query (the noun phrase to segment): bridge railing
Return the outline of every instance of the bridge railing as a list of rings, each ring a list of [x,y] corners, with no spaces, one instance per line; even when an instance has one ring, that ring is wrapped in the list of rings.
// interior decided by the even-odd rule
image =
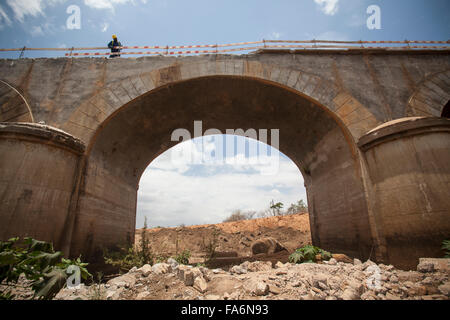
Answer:
[[[226,44],[190,45],[168,46],[127,46],[115,47],[122,50],[119,55],[187,55],[250,51],[259,50],[287,49],[302,50],[316,50],[320,49],[327,50],[382,50],[399,51],[423,49],[436,50],[450,50],[450,40],[444,41],[421,41],[417,40],[391,41],[343,41],[321,40],[263,40],[261,41],[232,43]],[[69,57],[86,56],[109,56],[111,53],[108,47],[83,47],[61,48],[12,48],[0,49],[0,52],[13,51],[21,51],[21,58],[25,51],[65,51],[65,56]],[[150,49],[153,51],[127,51],[136,49]],[[105,50],[109,50],[105,52],[88,52],[94,50]]]

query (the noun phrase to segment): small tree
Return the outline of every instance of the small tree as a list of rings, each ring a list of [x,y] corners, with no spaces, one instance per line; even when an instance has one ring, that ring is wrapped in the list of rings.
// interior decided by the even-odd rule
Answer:
[[[308,207],[303,200],[304,199],[300,199],[296,204],[291,204],[286,213],[287,214],[295,214],[301,212],[308,212]]]
[[[270,207],[269,209],[272,216],[277,216],[282,215],[282,211],[281,211],[283,207],[283,203],[280,202],[274,203],[274,201],[273,199],[270,203]]]
[[[151,251],[150,245],[150,241],[147,236],[146,232],[147,228],[147,218],[145,217],[144,223],[144,227],[142,231],[141,238],[141,242],[136,246],[127,247],[129,246],[120,247],[119,250],[109,251],[106,248],[104,252],[104,257],[105,263],[109,264],[113,266],[118,267],[121,272],[128,272],[131,268],[136,267],[141,267],[146,264],[153,264],[154,257]]]
[[[153,257],[150,246],[150,241],[147,236],[147,229],[148,227],[147,222],[147,218],[145,215],[144,221],[144,225],[141,237],[140,250],[140,254],[145,265],[146,264],[152,264],[153,262]]]
[[[230,216],[223,220],[223,222],[228,222],[244,220],[248,220],[253,218],[253,216],[257,213],[254,211],[247,211],[245,212],[238,209],[238,210],[233,211],[233,212]]]

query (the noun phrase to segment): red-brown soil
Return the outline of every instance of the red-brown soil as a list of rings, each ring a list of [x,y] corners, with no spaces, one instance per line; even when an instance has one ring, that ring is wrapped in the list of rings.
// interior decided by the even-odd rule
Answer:
[[[311,243],[309,217],[307,213],[300,213],[295,215],[279,216],[206,225],[200,225],[171,228],[159,228],[147,229],[146,233],[150,241],[153,254],[159,258],[174,256],[186,250],[190,250],[191,256],[189,260],[190,264],[203,263],[209,252],[208,248],[212,245],[215,249],[217,259],[212,261],[210,267],[216,267],[240,263],[246,260],[256,260],[287,261],[288,255],[297,248]],[[271,237],[277,240],[289,250],[269,256],[260,255],[252,256],[251,245],[254,241],[267,237]],[[140,242],[143,229],[137,229],[136,234],[136,245]]]

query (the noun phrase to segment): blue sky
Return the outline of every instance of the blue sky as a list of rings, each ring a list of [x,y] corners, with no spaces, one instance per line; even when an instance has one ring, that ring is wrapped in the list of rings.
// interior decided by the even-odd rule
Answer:
[[[123,45],[169,45],[225,43],[266,39],[313,39],[326,38],[326,40],[415,40],[445,40],[449,39],[450,23],[448,17],[450,10],[450,0],[285,0],[275,1],[255,0],[235,1],[195,0],[189,1],[169,0],[0,0],[0,48],[24,47],[57,47],[104,46],[111,39],[111,34],[116,33]],[[366,27],[367,7],[374,4],[381,8],[381,30],[370,30]],[[66,26],[66,21],[69,16],[65,10],[71,5],[77,5],[81,12],[81,28],[69,30]],[[26,52],[26,57],[61,55],[62,53],[42,52]],[[18,53],[0,53],[0,57],[18,57]]]
[[[123,45],[179,45],[229,43],[267,39],[298,40],[320,39],[325,40],[450,40],[450,0],[282,0],[276,1],[254,0],[229,0],[225,1],[205,0],[43,0],[0,0],[0,48],[35,47],[50,47],[65,48],[69,47],[104,46],[110,41],[112,34],[117,34]],[[142,177],[138,194],[137,226],[141,228],[144,215],[148,216],[150,226],[175,226],[181,224],[215,223],[222,220],[235,209],[260,210],[266,208],[272,199],[283,202],[286,206],[300,199],[307,200],[302,177],[297,167],[285,155],[280,155],[278,171],[274,174],[266,175],[261,173],[261,165],[245,164],[252,157],[240,154],[241,163],[225,164],[212,161],[190,162],[185,159],[173,161],[170,150],[153,161]],[[381,30],[369,30],[365,24],[369,15],[366,11],[370,5],[378,5],[381,10]],[[217,143],[199,138],[183,144],[196,148],[198,154],[208,153],[218,147]],[[68,29],[66,23],[70,15],[66,11],[71,4],[80,7],[80,29]],[[24,57],[49,57],[64,56],[61,52],[27,52]],[[0,52],[0,58],[18,58],[19,52]],[[275,149],[271,157],[279,156]]]

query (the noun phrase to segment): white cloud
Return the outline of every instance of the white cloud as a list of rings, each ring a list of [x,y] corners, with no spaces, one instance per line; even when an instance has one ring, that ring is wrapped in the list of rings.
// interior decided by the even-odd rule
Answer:
[[[102,23],[101,27],[101,31],[104,32],[106,32],[107,31],[109,27],[109,23],[105,22],[103,23]]]
[[[96,9],[109,9],[113,11],[114,11],[114,6],[117,4],[125,4],[130,3],[135,4],[134,0],[84,0],[84,4],[89,7]]]
[[[32,26],[31,28],[27,28],[27,32],[31,34],[34,37],[39,36],[43,36],[46,34],[53,34],[58,30],[56,26],[52,23],[51,22],[47,22],[37,26]]]
[[[281,157],[277,174],[271,175],[263,175],[258,172],[260,164],[252,165],[244,165],[240,163],[229,165],[225,165],[212,162],[205,162],[194,167],[188,163],[183,163],[172,164],[170,150],[153,161],[142,176],[138,192],[137,227],[142,227],[145,214],[149,221],[149,226],[176,226],[182,223],[187,225],[220,222],[236,209],[260,211],[266,209],[272,199],[284,203],[286,209],[290,204],[302,199],[306,202],[306,195],[301,174],[295,164],[287,158]],[[185,144],[193,144],[196,150],[196,156],[202,155],[198,148],[200,138],[178,144],[175,148]],[[205,149],[212,150],[210,140]]]
[[[280,38],[282,35],[282,33],[276,32],[275,31],[268,34],[266,38],[269,40],[276,40],[280,39]]]
[[[43,10],[43,0],[7,0],[8,5],[10,6],[14,13],[15,18],[20,22],[23,22],[26,15],[30,15],[35,17],[39,15],[44,15]]]
[[[319,40],[327,40],[344,41],[348,41],[353,40],[349,38],[348,35],[334,31],[327,31],[319,34],[314,35],[310,35],[308,34],[309,37],[312,38]]]
[[[333,15],[337,13],[338,9],[338,4],[339,0],[314,0],[315,3],[320,6],[321,11],[325,13],[327,15]]]
[[[22,23],[24,20],[25,16],[29,15],[35,17],[40,15],[45,16],[44,9],[48,6],[52,6],[63,3],[67,0],[7,0],[7,3],[10,7],[14,13],[15,19]]]
[[[29,31],[29,32],[33,37],[38,36],[43,36],[44,34],[44,33],[41,26],[33,26]]]
[[[4,24],[11,25],[11,21],[10,19],[4,10],[2,6],[0,6],[0,29],[3,28]]]

